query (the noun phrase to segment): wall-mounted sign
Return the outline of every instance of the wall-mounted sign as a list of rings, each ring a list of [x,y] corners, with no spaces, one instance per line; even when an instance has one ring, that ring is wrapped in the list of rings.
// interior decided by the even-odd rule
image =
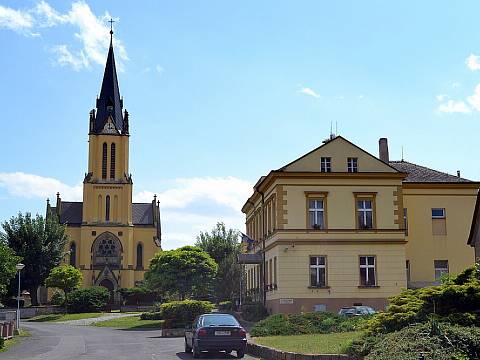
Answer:
[[[290,305],[294,303],[294,299],[282,298],[284,299],[280,298],[282,299],[279,299],[279,303],[282,305]]]

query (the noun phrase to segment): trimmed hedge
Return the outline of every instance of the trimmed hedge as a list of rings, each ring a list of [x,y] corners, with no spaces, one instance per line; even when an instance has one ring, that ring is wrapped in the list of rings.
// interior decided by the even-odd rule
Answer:
[[[364,325],[365,317],[347,317],[325,312],[309,312],[311,313],[293,314],[286,315],[282,314],[272,315],[254,325],[251,331],[251,335],[255,337],[267,336],[286,335],[311,334],[318,333],[329,333],[353,331],[359,330]]]
[[[140,316],[142,320],[165,320],[164,327],[167,328],[181,328],[190,323],[198,316],[205,313],[210,313],[214,308],[214,304],[208,301],[188,300],[182,301],[173,301],[159,305],[157,311],[144,313]]]
[[[88,288],[84,288],[75,290],[68,294],[67,299],[67,308],[69,312],[75,313],[96,312],[100,312],[105,309],[107,304],[110,297],[110,293],[106,288],[98,286]]]
[[[471,359],[480,359],[480,329],[476,327],[464,327],[456,325],[452,325],[441,323],[431,322],[422,324],[412,325],[394,333],[375,335],[366,335],[361,339],[353,341],[348,349],[348,353],[356,358],[370,360],[415,360],[419,359],[419,355],[423,354],[425,359],[445,360],[450,359],[464,360]]]

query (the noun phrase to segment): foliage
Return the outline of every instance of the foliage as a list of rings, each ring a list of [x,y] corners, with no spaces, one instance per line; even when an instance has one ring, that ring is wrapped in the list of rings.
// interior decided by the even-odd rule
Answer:
[[[65,301],[65,294],[62,292],[58,291],[54,291],[52,295],[51,302],[52,305],[60,306],[64,305]]]
[[[14,251],[16,255],[21,257],[25,267],[22,271],[22,285],[29,290],[32,300],[32,305],[38,305],[37,294],[37,290],[39,286],[44,284],[45,279],[49,276],[50,270],[59,264],[65,254],[65,245],[67,241],[67,236],[65,233],[65,226],[59,224],[56,216],[48,216],[46,219],[39,215],[32,217],[30,213],[23,214],[19,213],[17,217],[13,217],[2,224],[3,232],[0,232],[0,240],[7,244]]]
[[[242,305],[242,318],[248,321],[258,321],[265,318],[268,314],[267,310],[262,303],[247,303]]]
[[[366,335],[360,339],[353,341],[348,350],[349,354],[358,358],[363,358],[373,360],[417,360],[422,353],[425,359],[434,359],[438,360],[455,359],[480,359],[480,329],[476,327],[464,327],[443,323],[437,324],[433,322],[421,324],[411,325],[399,331],[387,334],[371,335]]]
[[[163,328],[164,320],[143,320],[138,316],[131,316],[127,317],[116,318],[112,319],[103,321],[95,322],[93,326],[102,327],[108,327],[124,329],[132,330],[153,329],[159,329]]]
[[[220,311],[232,311],[234,310],[234,306],[232,301],[223,301],[218,304],[218,307]]]
[[[224,223],[220,222],[214,227],[210,233],[205,232],[201,232],[198,237],[195,245],[209,254],[215,261],[218,265],[218,270],[215,282],[215,296],[217,301],[233,299],[238,292],[241,273],[241,265],[237,263],[237,256],[240,252],[239,232],[232,229],[227,230]]]
[[[206,301],[190,300],[186,300],[182,301],[174,301],[161,304],[155,312],[143,313],[141,317],[142,320],[156,320],[160,319],[165,320],[165,326],[169,328],[179,328],[191,323],[198,316],[205,313],[209,313],[214,309],[214,305],[210,302]]]
[[[0,296],[7,292],[7,287],[11,279],[15,277],[16,271],[16,264],[20,262],[21,258],[15,255],[13,251],[2,241],[1,234],[0,236]]]
[[[142,287],[122,288],[118,289],[117,291],[122,297],[125,305],[134,305],[152,303],[157,299],[158,295],[156,292],[144,286],[140,286]]]
[[[5,343],[3,338],[1,336],[0,339],[0,349],[2,349],[4,347]]]
[[[278,314],[272,315],[254,325],[251,331],[251,335],[255,337],[282,335],[312,334],[317,333],[328,333],[349,332],[359,330],[365,321],[365,317],[350,317],[340,316],[336,314],[324,312],[309,312],[311,313],[291,314]]]
[[[106,288],[98,286],[94,286],[89,288],[77,289],[68,294],[66,303],[70,312],[76,313],[97,312],[104,310],[110,297],[110,293]]]
[[[60,289],[64,292],[64,297],[67,298],[68,294],[72,291],[80,287],[83,279],[83,276],[80,270],[70,265],[61,265],[63,266],[58,266],[52,269],[48,277],[45,281],[47,287],[52,287]]]
[[[369,322],[366,329],[371,333],[388,332],[399,330],[408,325],[427,321],[432,315],[440,320],[463,325],[480,325],[480,315],[477,311],[480,307],[480,282],[477,277],[477,268],[470,268],[456,276],[448,279],[441,285],[412,290],[405,290],[400,294],[389,299],[390,304],[385,312],[376,314]]]
[[[159,251],[151,261],[149,270],[146,272],[145,277],[148,287],[171,296],[176,295],[182,300],[188,297],[198,297],[205,296],[212,286],[217,270],[217,265],[213,259],[205,252],[198,247],[186,246],[175,250],[165,251]]]

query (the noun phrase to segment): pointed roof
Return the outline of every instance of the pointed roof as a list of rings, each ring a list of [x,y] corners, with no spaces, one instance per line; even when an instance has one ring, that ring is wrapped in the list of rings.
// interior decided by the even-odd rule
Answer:
[[[99,98],[97,99],[96,106],[97,109],[94,121],[92,132],[97,133],[101,133],[107,121],[110,115],[116,128],[121,134],[124,128],[122,111],[123,107],[123,101],[120,96],[118,81],[115,62],[113,44],[113,31],[110,31],[111,36],[109,50],[104,72],[103,80]]]
[[[403,182],[410,183],[473,183],[473,181],[443,172],[439,171],[423,166],[402,160],[400,161],[391,161],[388,163],[399,171],[409,174]]]

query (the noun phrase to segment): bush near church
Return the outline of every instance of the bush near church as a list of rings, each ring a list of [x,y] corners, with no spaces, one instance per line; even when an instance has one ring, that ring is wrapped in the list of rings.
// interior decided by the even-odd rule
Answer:
[[[64,305],[65,301],[65,296],[63,292],[58,291],[54,291],[50,301],[52,305],[59,306],[60,306]]]
[[[122,297],[124,305],[135,305],[152,304],[158,298],[158,294],[155,291],[151,290],[144,286],[140,286],[142,287],[122,288],[118,289],[118,292]]]
[[[68,308],[68,311],[74,313],[97,312],[101,312],[105,309],[110,297],[110,293],[106,288],[98,286],[88,288],[80,289],[75,290],[68,294],[66,303]]]
[[[278,314],[272,315],[263,320],[255,324],[251,331],[251,335],[255,337],[286,335],[312,334],[321,333],[333,333],[353,331],[359,330],[365,321],[365,317],[350,317],[340,316],[336,314],[324,312],[309,312],[311,313],[291,314]]]
[[[202,314],[211,312],[214,308],[214,304],[208,301],[188,300],[184,300],[182,301],[174,301],[161,304],[156,311],[144,313],[140,316],[142,320],[165,320],[164,327],[167,328],[181,328],[190,323],[198,316]]]

